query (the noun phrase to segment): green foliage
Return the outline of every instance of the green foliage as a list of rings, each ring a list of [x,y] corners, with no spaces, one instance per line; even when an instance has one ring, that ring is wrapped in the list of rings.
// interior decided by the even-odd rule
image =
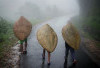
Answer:
[[[9,22],[1,17],[0,18],[0,66],[4,67],[6,62],[5,59],[5,58],[9,57],[7,55],[8,52],[9,54],[10,49],[14,44],[17,40],[14,35],[13,32],[13,24]]]
[[[0,43],[6,40],[7,38],[8,40],[9,29],[11,29],[11,24],[8,23],[10,22],[8,22],[4,19],[1,17],[0,18]]]
[[[100,47],[100,43],[95,44],[98,46],[96,47]]]
[[[87,29],[84,30],[87,31],[95,40],[100,41],[100,17],[92,16],[88,16],[90,17],[86,18],[86,22],[84,24],[83,22],[83,27]]]
[[[0,66],[2,66],[2,68],[5,67],[5,63],[6,64],[5,57],[7,59],[9,56],[6,55],[9,54],[10,50],[10,48],[14,45],[17,40],[14,35],[13,30],[13,23],[9,22],[1,17],[0,18]],[[39,20],[35,19],[31,21],[32,25],[34,25],[43,21],[44,20]],[[6,66],[7,66],[8,65],[6,65]]]
[[[76,17],[72,19],[73,23],[80,31],[84,31],[85,33],[84,34],[86,34],[86,36],[89,36],[90,37],[91,36],[91,38],[94,38],[95,40],[100,41],[100,17],[97,16],[88,16],[88,17]],[[88,35],[87,35],[88,34]]]

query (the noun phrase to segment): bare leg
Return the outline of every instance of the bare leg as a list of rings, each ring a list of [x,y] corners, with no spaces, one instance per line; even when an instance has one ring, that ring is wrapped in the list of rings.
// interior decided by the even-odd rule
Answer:
[[[20,44],[20,50],[22,54],[23,52],[23,44]]]
[[[25,52],[27,49],[27,40],[25,43]]]
[[[50,52],[48,52],[48,65],[50,65]]]
[[[25,54],[27,54],[27,41],[25,41],[25,50],[22,52]]]
[[[44,60],[45,58],[45,49],[43,49],[43,53],[42,56]]]

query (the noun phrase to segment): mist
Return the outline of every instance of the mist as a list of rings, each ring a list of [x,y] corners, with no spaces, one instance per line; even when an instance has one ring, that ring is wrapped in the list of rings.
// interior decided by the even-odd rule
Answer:
[[[75,15],[79,14],[79,6],[77,0],[0,0],[0,16],[6,19],[15,21],[16,20],[21,16],[25,16],[27,18],[31,20],[34,19],[44,19],[56,17],[63,16],[71,15]]]

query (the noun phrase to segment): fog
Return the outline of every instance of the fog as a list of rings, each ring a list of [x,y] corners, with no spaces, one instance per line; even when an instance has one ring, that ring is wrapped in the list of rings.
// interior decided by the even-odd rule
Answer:
[[[34,19],[43,19],[56,17],[60,16],[75,15],[79,14],[79,6],[77,0],[0,0],[0,16],[9,20],[14,20],[14,21],[18,19],[20,16],[24,16],[29,19],[31,20]]]

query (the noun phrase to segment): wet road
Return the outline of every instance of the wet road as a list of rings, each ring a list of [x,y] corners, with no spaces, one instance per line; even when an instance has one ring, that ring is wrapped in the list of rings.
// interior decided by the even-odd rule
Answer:
[[[78,62],[75,67],[74,65],[73,67],[72,63],[70,54],[69,53],[68,60],[65,60],[64,55],[65,57],[65,44],[63,39],[62,36],[61,32],[62,28],[70,18],[71,17],[58,17],[60,18],[56,18],[49,21],[45,22],[41,24],[39,24],[33,27],[32,30],[31,34],[28,38],[28,46],[27,51],[28,51],[27,55],[21,55],[20,68],[98,68],[96,65],[85,52],[84,52],[82,47],[81,46],[83,45],[82,42],[79,50],[76,51],[76,58],[78,61]],[[43,48],[41,46],[38,42],[36,35],[37,30],[43,25],[45,24],[48,23],[54,30],[57,34],[58,38],[58,44],[54,52],[52,53],[51,54],[51,64],[49,67],[47,64],[47,57],[48,59],[47,55],[47,51],[46,53],[46,57],[44,61],[42,59],[42,52]]]

